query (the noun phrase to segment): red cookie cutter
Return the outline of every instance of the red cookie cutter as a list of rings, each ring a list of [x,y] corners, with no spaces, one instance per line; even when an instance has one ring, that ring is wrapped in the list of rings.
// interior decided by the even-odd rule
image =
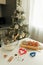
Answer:
[[[27,50],[23,48],[20,48],[18,52],[20,55],[26,54],[27,52]]]

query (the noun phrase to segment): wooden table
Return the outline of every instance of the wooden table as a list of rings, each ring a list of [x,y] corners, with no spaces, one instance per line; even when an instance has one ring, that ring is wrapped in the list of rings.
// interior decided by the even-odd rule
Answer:
[[[21,56],[18,55],[16,58],[14,55],[14,54],[18,54],[19,44],[19,43],[23,40],[19,41],[18,46],[12,51],[7,51],[1,48],[0,49],[0,65],[43,65],[43,50],[39,51],[34,51],[36,52],[36,56],[35,57],[31,57],[30,54],[32,51],[27,51],[27,53],[25,55]],[[8,58],[11,56],[14,56],[13,60],[10,62],[8,62]],[[6,54],[8,55],[5,59],[3,55]],[[30,40],[32,39],[26,38],[24,39],[27,40],[29,39]],[[43,47],[43,44],[41,43],[39,44],[42,44]],[[24,59],[23,61],[21,60]],[[19,56],[19,58],[17,57]]]

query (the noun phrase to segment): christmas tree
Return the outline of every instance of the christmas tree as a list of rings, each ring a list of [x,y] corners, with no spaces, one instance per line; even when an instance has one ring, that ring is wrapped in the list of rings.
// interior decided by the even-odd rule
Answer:
[[[19,0],[19,2],[17,2],[18,4],[17,4],[17,7],[16,10],[13,12],[13,15],[12,15],[12,25],[7,29],[7,31],[5,32],[5,35],[6,36],[4,41],[6,45],[6,41],[9,43],[9,41],[13,40],[12,41],[16,41],[16,40],[19,40],[28,37],[29,36],[28,25],[27,24],[23,24],[24,21],[25,21],[26,17],[25,17],[25,12],[23,11],[23,8],[21,7],[20,0]],[[5,40],[7,40],[5,41]]]
[[[18,3],[17,6],[17,7],[12,16],[12,24],[11,28],[13,28],[14,29],[17,36],[16,40],[17,39],[21,39],[29,36],[28,25],[23,23],[25,21],[26,17],[25,18],[25,13],[21,5],[21,1],[20,0],[16,3]]]

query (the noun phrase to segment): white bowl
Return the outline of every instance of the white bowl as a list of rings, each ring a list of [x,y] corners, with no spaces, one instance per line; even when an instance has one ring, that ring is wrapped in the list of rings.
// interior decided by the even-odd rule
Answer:
[[[18,41],[5,45],[4,43],[2,46],[3,49],[6,50],[10,50],[8,51],[12,50],[18,45]]]

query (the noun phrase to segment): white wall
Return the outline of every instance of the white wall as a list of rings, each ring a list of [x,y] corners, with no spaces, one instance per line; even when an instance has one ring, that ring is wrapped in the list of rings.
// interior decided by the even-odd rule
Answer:
[[[25,13],[26,19],[24,22],[24,23],[29,24],[28,20],[29,22],[29,10],[30,4],[30,0],[21,0],[22,2],[22,6]]]
[[[0,4],[6,4],[6,0],[0,0]]]

